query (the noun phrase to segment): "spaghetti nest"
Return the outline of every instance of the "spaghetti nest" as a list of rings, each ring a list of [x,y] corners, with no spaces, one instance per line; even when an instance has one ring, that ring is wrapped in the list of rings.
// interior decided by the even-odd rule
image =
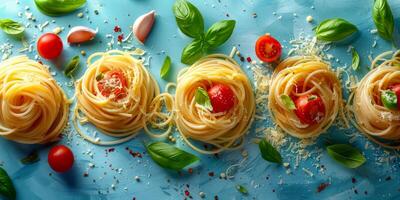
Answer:
[[[93,143],[101,145],[112,145],[121,143],[129,140],[135,136],[141,128],[145,128],[149,119],[156,127],[171,126],[171,122],[157,123],[156,118],[161,118],[165,120],[173,120],[167,115],[162,115],[159,106],[161,100],[171,102],[173,98],[169,95],[163,95],[159,96],[159,88],[154,79],[145,68],[140,60],[134,58],[131,53],[114,50],[103,53],[95,53],[88,58],[88,68],[83,76],[76,83],[76,95],[77,101],[74,118],[74,125],[78,132],[85,139]],[[82,123],[90,122],[106,134],[113,137],[117,137],[119,139],[108,141],[102,141],[84,134],[79,128],[77,124],[77,119]],[[157,96],[156,101],[152,100]]]
[[[60,134],[67,123],[69,103],[64,93],[50,74],[47,68],[38,62],[31,60],[25,56],[17,56],[9,59],[0,63],[0,135],[6,138],[20,143],[33,144],[50,142],[59,139]]]
[[[271,78],[269,100],[268,105],[272,116],[274,120],[284,131],[297,138],[308,138],[315,137],[326,131],[334,121],[338,113],[342,106],[342,95],[340,82],[337,76],[331,69],[329,64],[323,61],[318,56],[298,56],[288,58],[280,63],[276,68]],[[296,114],[296,108],[289,108],[282,99],[283,95],[296,99],[302,96],[312,96],[321,98],[325,112],[323,116],[320,116],[316,123],[312,124],[306,124],[301,121]]]
[[[201,153],[210,154],[219,152],[229,149],[234,149],[240,147],[243,142],[243,138],[253,120],[255,109],[255,100],[251,85],[247,77],[234,60],[224,55],[216,54],[202,58],[191,66],[182,70],[178,75],[175,98],[176,118],[175,123],[183,138],[186,143],[195,150]],[[221,84],[228,85],[232,90],[236,97],[236,101],[233,108],[225,112],[214,113],[202,106],[196,104],[195,97],[196,90],[200,87],[203,88],[208,88],[216,84]],[[189,139],[200,141],[214,146],[214,149],[208,150],[201,149],[195,146]]]
[[[386,52],[376,57],[371,66],[372,70],[359,82],[349,101],[350,114],[354,114],[355,118],[354,124],[358,129],[372,140],[383,146],[391,148],[400,148],[400,111],[389,109],[382,105],[381,94],[384,91],[389,90],[391,86],[395,85],[400,83],[400,53],[399,51],[395,53],[391,52]]]

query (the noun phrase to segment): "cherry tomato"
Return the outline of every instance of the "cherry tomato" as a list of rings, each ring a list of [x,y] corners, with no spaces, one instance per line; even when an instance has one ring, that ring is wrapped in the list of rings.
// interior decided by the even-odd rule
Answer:
[[[397,106],[400,111],[400,84],[397,84],[390,87],[390,89],[396,94],[398,102],[397,100]]]
[[[123,98],[127,96],[126,91],[127,82],[125,77],[122,71],[118,70],[111,70],[113,71],[109,71],[105,74],[104,78],[99,81],[97,86],[99,90],[104,97],[108,97],[112,94],[114,94],[114,99],[118,100]]]
[[[63,49],[63,45],[62,41],[58,35],[51,33],[45,33],[47,34],[43,34],[38,40],[37,45],[37,49],[41,57],[45,58],[46,59],[53,59],[59,56],[61,53]]]
[[[67,147],[63,145],[58,145],[51,148],[48,154],[48,162],[51,168],[55,171],[60,173],[65,172],[72,168],[74,161],[74,156],[71,150]]]
[[[282,52],[282,47],[280,43],[274,38],[268,34],[261,36],[256,42],[255,49],[257,57],[261,60],[265,62],[273,62],[279,60],[280,57]]]
[[[217,84],[208,89],[208,93],[213,108],[213,112],[216,113],[221,112],[225,112],[229,110],[234,106],[235,102],[235,97],[234,93],[230,87],[226,85],[221,84]]]
[[[325,114],[325,107],[324,107],[322,99],[317,95],[305,95],[307,96],[302,96],[296,99],[295,102],[296,108],[295,113],[302,123],[312,125],[317,123],[321,121]]]

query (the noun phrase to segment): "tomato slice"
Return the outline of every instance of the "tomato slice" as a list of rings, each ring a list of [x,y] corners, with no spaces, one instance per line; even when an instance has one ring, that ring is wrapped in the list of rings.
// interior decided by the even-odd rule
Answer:
[[[213,86],[208,90],[208,94],[213,108],[213,112],[215,113],[228,111],[234,106],[235,102],[235,97],[234,93],[230,87],[226,85],[222,84],[217,84]]]
[[[396,94],[397,98],[398,102],[397,100],[397,106],[400,111],[400,84],[396,84],[390,87],[389,88]]]
[[[110,97],[112,93],[113,94],[115,100],[119,100],[127,96],[126,88],[127,86],[127,82],[125,77],[122,71],[118,70],[111,70],[113,71],[108,71],[100,81],[99,79],[97,86],[102,96],[106,97]]]
[[[325,115],[325,108],[322,99],[317,95],[312,94],[314,95],[307,95],[299,97],[295,100],[296,109],[295,112],[300,121],[304,124],[312,125],[318,123],[322,120]]]
[[[259,59],[265,62],[273,62],[279,60],[280,57],[282,53],[282,47],[280,43],[274,38],[268,34],[267,34],[258,38],[255,47],[256,54]]]

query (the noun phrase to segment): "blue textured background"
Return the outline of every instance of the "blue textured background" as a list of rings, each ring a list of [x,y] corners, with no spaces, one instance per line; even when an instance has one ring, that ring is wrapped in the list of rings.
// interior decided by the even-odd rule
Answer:
[[[67,145],[73,149],[76,160],[73,170],[64,174],[55,174],[47,165],[47,154],[50,146],[23,145],[0,139],[0,162],[11,176],[16,187],[19,199],[134,199],[185,199],[184,191],[188,190],[194,199],[200,199],[198,192],[204,191],[207,199],[214,199],[215,194],[222,199],[400,199],[400,183],[398,173],[398,158],[395,152],[385,152],[374,144],[367,149],[363,149],[367,140],[360,135],[353,144],[363,150],[368,160],[366,164],[356,170],[347,169],[333,162],[323,151],[320,162],[316,161],[314,156],[306,161],[302,161],[297,169],[293,168],[296,154],[287,152],[282,149],[284,160],[290,163],[292,174],[287,174],[285,168],[268,163],[260,157],[257,146],[249,140],[255,135],[252,129],[244,148],[249,152],[249,157],[238,170],[234,179],[226,180],[218,178],[219,174],[225,171],[227,167],[244,159],[239,151],[222,153],[218,157],[201,155],[201,165],[195,169],[193,174],[170,172],[160,168],[146,154],[141,158],[134,158],[124,149],[128,147],[134,151],[145,152],[141,141],[149,141],[148,136],[143,133],[132,141],[116,146],[114,152],[105,153],[106,147],[95,146],[84,141],[71,131],[72,139]],[[28,41],[34,44],[36,36],[42,34],[34,25],[42,24],[49,19],[50,25],[45,28],[43,32],[51,32],[55,26],[62,26],[66,28],[60,35],[64,41],[64,50],[61,60],[54,63],[44,62],[51,66],[51,71],[56,73],[55,77],[62,85],[69,97],[73,96],[74,88],[67,85],[71,80],[64,77],[60,63],[84,50],[89,54],[106,50],[107,34],[118,35],[112,32],[115,25],[119,25],[126,36],[136,17],[153,9],[157,12],[156,24],[144,47],[134,41],[133,45],[145,49],[152,58],[149,69],[162,87],[167,82],[159,78],[159,69],[166,54],[174,60],[171,81],[175,80],[175,74],[183,65],[179,62],[181,49],[191,40],[178,31],[171,9],[173,0],[90,0],[85,7],[78,11],[65,16],[52,18],[45,16],[36,10],[33,1],[22,0],[17,5],[14,0],[0,0],[0,18],[9,18],[26,23],[25,12],[32,12],[37,21],[25,30]],[[312,34],[311,27],[324,19],[332,17],[342,17],[356,24],[360,30],[359,36],[353,40],[352,44],[358,51],[362,59],[360,71],[355,74],[361,76],[368,71],[368,54],[374,57],[381,52],[392,49],[391,45],[370,32],[374,27],[371,17],[372,0],[203,0],[192,1],[205,17],[206,28],[220,19],[235,19],[237,23],[234,33],[228,42],[216,51],[228,54],[233,45],[240,45],[239,49],[245,57],[249,56],[255,59],[253,45],[258,36],[270,31],[285,47],[284,52],[288,52],[288,40],[298,37],[300,33]],[[99,27],[99,33],[94,41],[84,45],[69,47],[65,40],[69,26],[83,25],[93,28]],[[312,153],[324,148],[325,141],[348,142],[349,138],[346,134],[357,132],[353,129],[341,130],[335,127],[331,127],[328,134],[321,136],[317,144],[308,148]],[[338,45],[329,51],[340,60],[332,60],[333,66],[351,65],[351,55],[347,51],[349,45]],[[19,160],[34,149],[39,149],[41,161],[31,165],[22,165]],[[0,43],[7,42],[14,44],[13,55],[18,55],[18,51],[22,46],[21,42],[12,39],[0,32]],[[400,17],[400,1],[389,0],[395,17]],[[235,188],[236,183],[244,186],[250,191],[247,196],[240,194]],[[268,120],[255,122],[253,127],[267,127],[272,123]],[[329,181],[331,185],[320,193],[316,192],[318,186]],[[320,173],[313,164],[325,165],[325,174]],[[303,166],[313,172],[315,176],[311,177],[302,171]],[[305,19],[309,15],[314,17],[314,24],[307,23]],[[178,140],[177,145],[191,152],[182,142]],[[82,74],[86,66],[82,66],[76,77]],[[75,15],[82,11],[85,17],[79,18]],[[134,181],[134,176],[140,176],[141,182]],[[33,60],[37,52],[31,52],[29,55]],[[93,169],[89,169],[88,163],[96,164]],[[389,159],[389,162],[376,162],[381,159]],[[91,127],[83,131],[92,132],[95,130]],[[209,176],[208,172],[215,172],[214,178]],[[376,39],[377,44],[376,48],[371,47]],[[17,16],[20,11],[23,15],[22,19]],[[94,14],[95,9],[99,10],[99,15]],[[242,68],[246,69],[248,63],[244,63]],[[82,175],[88,171],[88,178]],[[257,13],[257,17],[253,18],[252,13]],[[68,143],[65,138],[60,143]],[[56,23],[50,23],[53,18]],[[115,183],[115,189],[110,188]],[[115,44],[115,48],[122,48]],[[356,181],[352,183],[353,176]]]

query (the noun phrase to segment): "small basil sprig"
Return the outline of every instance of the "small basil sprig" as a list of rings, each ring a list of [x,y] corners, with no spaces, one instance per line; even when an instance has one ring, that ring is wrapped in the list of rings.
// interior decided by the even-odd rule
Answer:
[[[78,68],[80,61],[80,57],[78,56],[74,56],[68,63],[65,69],[64,74],[67,76],[72,76],[73,72]]]
[[[317,39],[324,41],[326,41],[333,42],[342,40],[348,37],[358,31],[357,27],[349,22],[343,19],[339,18],[332,18],[334,19],[329,19],[325,20],[322,22],[314,29]]]
[[[196,156],[180,149],[179,149],[172,145],[166,143],[160,142],[155,142],[145,146],[149,154],[154,161],[160,166],[164,168],[175,170],[179,171],[191,164],[195,163],[196,162],[200,159]]]
[[[388,90],[384,90],[386,91],[382,91],[381,96],[381,100],[384,106],[385,107],[392,110],[397,110],[398,108],[398,101],[397,96],[394,91]]]
[[[356,168],[360,166],[366,162],[365,158],[358,149],[346,144],[335,144],[327,147],[327,152],[330,157],[344,166],[350,168]]]
[[[2,168],[0,166],[0,194],[9,199],[13,199],[12,200],[16,199],[16,192],[13,184],[9,176],[6,171]]]
[[[372,11],[373,19],[376,27],[380,36],[385,39],[388,40],[392,40],[393,36],[394,26],[394,19],[389,5],[387,1],[388,0],[375,0]]]
[[[25,165],[32,164],[38,162],[40,160],[39,155],[37,151],[34,151],[32,152],[22,159],[21,158],[21,163]]]
[[[280,97],[281,101],[285,106],[287,109],[291,110],[295,110],[296,108],[296,107],[293,101],[288,95],[282,94]]]
[[[197,88],[195,95],[195,102],[200,105],[205,107],[207,109],[211,111],[213,110],[213,108],[209,97],[207,91],[206,92],[203,88],[199,87],[200,88]]]
[[[236,185],[236,189],[241,193],[246,195],[247,193],[248,195],[248,191],[247,188],[243,187],[245,186],[240,185]]]
[[[208,50],[214,49],[226,42],[232,34],[236,23],[234,20],[224,20],[214,23],[204,34],[204,23],[202,15],[199,11],[194,5],[189,2],[185,0],[177,0],[173,6],[173,12],[175,16],[177,24],[180,30],[186,35],[195,39],[183,49],[181,57],[181,62],[185,64],[192,64],[196,61],[202,57],[207,54]]]
[[[167,76],[170,70],[171,62],[171,60],[169,56],[167,56],[164,61],[160,73],[161,78],[165,79]]]
[[[74,11],[83,6],[86,2],[86,0],[35,0],[36,7],[37,7],[39,11],[46,15],[51,16],[58,16],[66,14]]]
[[[259,143],[259,149],[261,153],[262,158],[270,162],[272,162],[280,164],[282,163],[282,158],[280,154],[266,139],[262,139]]]
[[[25,29],[25,27],[21,24],[10,19],[0,19],[0,27],[3,31],[4,32],[9,35],[16,37],[21,37]]]
[[[352,67],[354,71],[355,69],[355,71],[359,68],[360,62],[360,58],[358,53],[355,49],[354,46],[351,51],[352,51]]]

